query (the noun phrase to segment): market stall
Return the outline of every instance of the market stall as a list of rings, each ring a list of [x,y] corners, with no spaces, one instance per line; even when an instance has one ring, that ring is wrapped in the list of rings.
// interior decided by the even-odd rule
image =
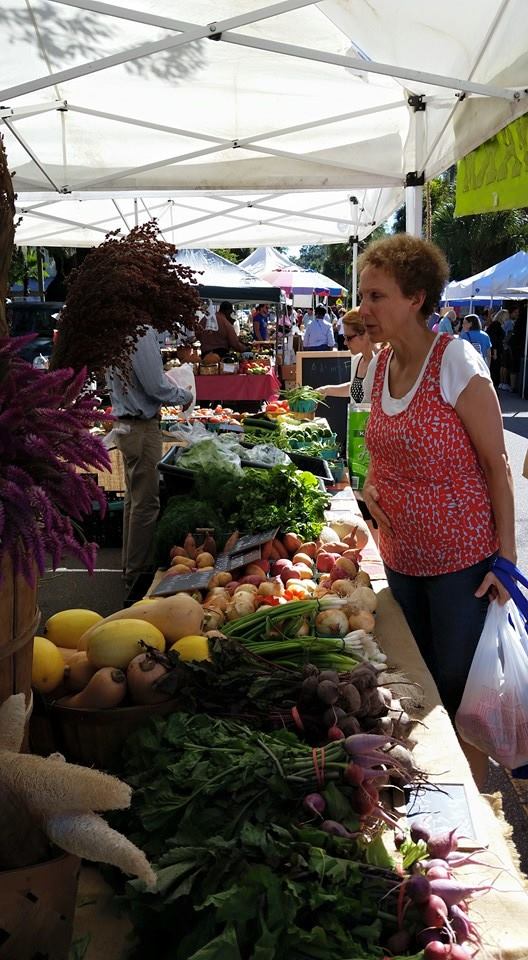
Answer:
[[[184,959],[225,940],[229,960],[270,930],[269,958],[275,958],[280,937],[303,937],[311,949],[322,929],[327,947],[318,955],[333,960],[349,942],[363,960],[381,960],[382,953],[418,958],[422,907],[410,902],[411,865],[419,859],[424,876],[433,853],[408,830],[419,802],[437,831],[456,831],[462,865],[451,864],[483,943],[482,960],[522,960],[528,949],[528,900],[497,806],[479,795],[439,695],[386,583],[383,566],[347,482],[332,485],[331,499],[313,474],[284,461],[284,447],[304,442],[322,454],[335,438],[324,420],[294,418],[273,404],[266,417],[244,417],[245,441],[269,440],[252,448],[240,447],[240,434],[206,435],[191,447],[190,489],[172,498],[158,527],[157,547],[160,566],[144,600],[103,620],[94,612],[81,625],[78,611],[47,621],[47,639],[76,649],[43,715],[53,740],[43,752],[57,750],[71,760],[120,772],[134,790],[134,807],[119,820],[125,836],[131,835],[159,873],[159,888],[154,895],[137,883],[127,888],[134,936],[141,951],[155,933],[160,960],[171,957],[173,923],[178,922]],[[122,960],[128,920],[116,926],[109,907],[112,894],[91,867],[81,876],[81,895],[93,902],[77,911],[76,930],[79,936],[97,928],[85,960]],[[452,958],[472,957],[474,935],[453,932],[447,914],[431,927],[470,945]],[[275,464],[248,470],[243,458],[261,447],[269,454],[275,438]],[[90,687],[103,670],[109,671],[105,704],[95,706]],[[269,910],[279,901],[289,908],[269,926]],[[392,936],[407,932],[407,947],[394,953]],[[324,904],[339,904],[339,928]],[[396,850],[396,834],[404,830],[403,846]],[[202,911],[203,923],[196,924],[193,911]],[[306,864],[296,873],[297,856]]]
[[[476,829],[478,844],[486,849],[474,858],[480,862],[457,871],[465,884],[486,885],[493,879],[493,889],[471,904],[470,917],[478,926],[483,945],[482,956],[496,960],[524,960],[528,951],[528,899],[523,881],[517,872],[514,848],[509,839],[509,829],[502,817],[499,798],[479,795],[448,717],[440,702],[435,685],[418,651],[399,607],[394,601],[385,581],[381,562],[374,543],[370,539],[363,551],[362,568],[369,571],[377,598],[376,635],[389,660],[423,689],[424,702],[421,723],[413,730],[415,764],[429,774],[430,779],[441,786],[458,785],[465,798],[465,812],[469,811],[472,823]],[[75,932],[80,935],[96,927],[96,931],[84,960],[120,960],[130,927],[123,917],[118,926],[110,908],[111,892],[94,868],[86,868],[81,875],[81,892],[89,896],[92,903],[76,911]],[[332,500],[327,519],[351,520],[357,513],[357,504],[350,490],[345,487]],[[161,570],[154,579],[151,590],[155,590],[162,576]],[[452,816],[460,816],[460,808]]]
[[[267,374],[243,374],[195,376],[197,400],[203,403],[208,402],[237,403],[270,401],[278,396],[280,391],[280,383],[274,371],[270,370]]]

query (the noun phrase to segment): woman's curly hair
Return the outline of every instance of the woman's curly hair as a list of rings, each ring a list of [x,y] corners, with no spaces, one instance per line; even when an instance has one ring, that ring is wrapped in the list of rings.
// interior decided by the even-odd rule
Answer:
[[[373,242],[359,257],[358,268],[360,272],[367,266],[383,269],[393,277],[405,296],[410,296],[419,291],[424,291],[425,297],[420,311],[424,317],[428,316],[438,302],[449,277],[449,267],[443,252],[433,243],[405,233],[399,233]]]

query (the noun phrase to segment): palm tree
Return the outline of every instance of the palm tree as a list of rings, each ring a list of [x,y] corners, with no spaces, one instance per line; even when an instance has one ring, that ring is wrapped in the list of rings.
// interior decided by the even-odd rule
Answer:
[[[487,214],[470,215],[456,218],[454,214],[455,204],[455,183],[449,183],[443,197],[432,214],[432,238],[444,251],[449,262],[453,279],[461,279],[479,272],[508,257],[528,246],[528,214],[526,209],[513,210]]]

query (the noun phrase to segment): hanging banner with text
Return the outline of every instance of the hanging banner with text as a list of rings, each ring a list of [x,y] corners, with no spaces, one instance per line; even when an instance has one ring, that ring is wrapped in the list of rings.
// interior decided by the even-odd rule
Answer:
[[[519,208],[528,207],[528,113],[520,117],[458,162],[457,169],[456,203],[455,216],[459,217],[474,214],[494,212]]]

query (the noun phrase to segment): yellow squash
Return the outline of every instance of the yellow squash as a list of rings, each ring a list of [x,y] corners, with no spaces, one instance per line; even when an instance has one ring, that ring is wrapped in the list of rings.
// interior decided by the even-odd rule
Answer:
[[[155,626],[165,637],[168,645],[187,635],[198,634],[202,628],[203,612],[201,605],[191,597],[185,594],[177,594],[171,597],[150,599],[137,602],[131,607],[116,612],[104,620],[104,624],[131,618],[142,620]],[[97,625],[84,633],[79,642],[78,649],[86,649],[91,635],[101,625]]]
[[[129,618],[120,620],[105,621],[94,628],[88,640],[87,651],[87,657],[91,664],[98,668],[105,667],[112,667],[125,669],[133,658],[145,650],[142,642],[161,651],[165,651],[165,639],[163,635],[155,626],[142,620]]]

